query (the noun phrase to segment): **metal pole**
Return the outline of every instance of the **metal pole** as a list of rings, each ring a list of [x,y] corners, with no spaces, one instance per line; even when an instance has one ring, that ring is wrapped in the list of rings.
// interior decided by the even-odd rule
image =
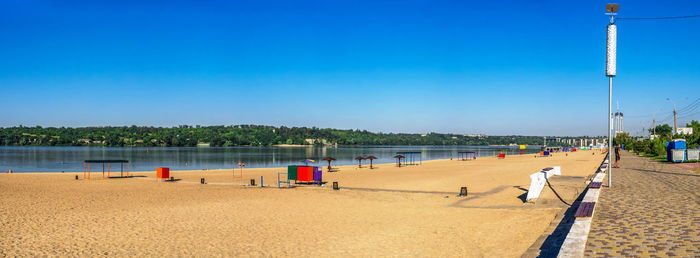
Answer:
[[[614,129],[612,123],[612,104],[613,82],[613,78],[611,75],[609,78],[609,98],[608,121],[608,176],[608,187],[612,187],[612,183],[613,157],[612,155],[613,151],[612,147],[613,143],[612,133]]]

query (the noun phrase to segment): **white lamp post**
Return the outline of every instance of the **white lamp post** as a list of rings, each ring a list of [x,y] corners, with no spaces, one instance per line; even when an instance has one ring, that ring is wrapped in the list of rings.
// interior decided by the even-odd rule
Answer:
[[[608,187],[612,187],[612,183],[613,145],[613,124],[612,105],[613,83],[613,79],[616,75],[616,44],[617,26],[616,28],[614,17],[619,9],[619,4],[607,4],[606,9],[607,13],[610,17],[610,22],[607,27],[606,75],[609,79],[609,88],[608,122],[608,161],[609,159],[608,168]]]

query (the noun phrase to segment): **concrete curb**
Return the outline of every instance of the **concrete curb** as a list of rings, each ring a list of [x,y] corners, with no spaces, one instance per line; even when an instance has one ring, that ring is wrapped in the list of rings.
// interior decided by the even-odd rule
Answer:
[[[609,161],[605,160],[594,177],[587,190],[586,194],[581,203],[592,203],[592,207],[589,217],[584,205],[579,205],[577,212],[577,216],[573,224],[562,245],[557,257],[584,257],[584,253],[586,244],[590,230],[593,216],[594,216],[596,204],[600,195],[601,187],[592,187],[596,182],[599,186],[605,177]]]

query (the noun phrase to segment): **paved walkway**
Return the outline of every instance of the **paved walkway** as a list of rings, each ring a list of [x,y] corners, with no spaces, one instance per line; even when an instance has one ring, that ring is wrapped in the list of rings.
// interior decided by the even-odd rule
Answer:
[[[655,162],[627,152],[622,152],[621,168],[613,170],[613,188],[604,188],[597,206],[585,251],[586,257],[615,256],[649,256],[666,257],[671,256],[694,257],[700,256],[700,172],[695,172],[670,164]],[[608,184],[606,178],[604,185]]]

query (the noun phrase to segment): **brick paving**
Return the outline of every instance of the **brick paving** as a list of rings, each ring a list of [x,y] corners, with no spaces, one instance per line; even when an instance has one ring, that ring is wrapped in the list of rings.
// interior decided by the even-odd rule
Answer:
[[[601,194],[593,220],[585,252],[585,257],[618,257],[622,256],[665,257],[671,256],[690,257],[700,257],[700,172],[685,169],[676,165],[657,162],[626,152],[622,152],[621,168],[613,170],[613,188],[605,188]],[[607,185],[606,178],[603,185]]]

